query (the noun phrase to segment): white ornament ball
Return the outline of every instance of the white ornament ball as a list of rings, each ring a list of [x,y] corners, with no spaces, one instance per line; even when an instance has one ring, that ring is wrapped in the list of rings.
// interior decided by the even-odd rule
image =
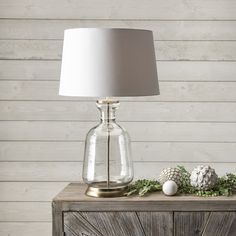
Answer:
[[[171,196],[176,194],[178,189],[178,188],[177,184],[173,181],[171,180],[169,180],[165,182],[162,187],[162,190],[165,195]]]

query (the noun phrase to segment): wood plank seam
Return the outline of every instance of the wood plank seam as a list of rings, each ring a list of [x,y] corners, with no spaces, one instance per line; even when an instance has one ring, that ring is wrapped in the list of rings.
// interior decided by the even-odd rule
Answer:
[[[135,212],[135,214],[139,223],[140,227],[142,230],[144,236],[149,236],[147,235],[146,234],[142,224],[137,212]]]
[[[203,236],[204,236],[206,230],[209,223],[210,219],[212,215],[212,212],[210,212],[204,226],[202,231],[201,234]],[[206,234],[206,236],[207,236],[207,235]]]

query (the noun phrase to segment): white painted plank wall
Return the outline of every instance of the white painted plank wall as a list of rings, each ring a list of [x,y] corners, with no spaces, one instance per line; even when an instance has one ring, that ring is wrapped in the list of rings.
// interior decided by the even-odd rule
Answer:
[[[154,46],[155,46],[156,58],[159,61],[171,61],[186,60],[197,61],[201,60],[216,61],[232,61],[236,60],[236,56],[233,51],[236,51],[236,41],[211,41],[213,42],[205,41],[166,41],[155,41]],[[3,40],[3,38],[0,42],[0,59],[2,60],[6,59],[7,60],[13,59],[14,60],[20,59],[29,60],[60,60],[62,52],[62,40]]]
[[[83,155],[83,140],[88,129],[96,122],[98,113],[93,100],[85,99],[71,99],[57,96],[63,33],[63,29],[77,27],[115,27],[152,29],[154,33],[157,63],[161,92],[160,97],[150,98],[135,98],[123,99],[117,116],[122,125],[128,129],[133,140],[133,150],[136,178],[155,178],[160,172],[162,168],[182,164],[190,170],[199,163],[211,164],[220,175],[226,172],[236,172],[236,18],[236,1],[232,0],[164,0],[128,0],[124,1],[50,0],[0,0],[0,236],[51,236],[51,213],[50,202],[54,195],[70,182],[80,181]]]

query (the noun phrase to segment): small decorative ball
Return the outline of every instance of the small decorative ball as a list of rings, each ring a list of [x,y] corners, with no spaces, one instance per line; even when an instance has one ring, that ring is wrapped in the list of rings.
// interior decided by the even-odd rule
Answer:
[[[171,180],[169,180],[165,182],[162,187],[162,190],[165,195],[171,196],[176,194],[178,189],[178,188],[177,184],[173,181]]]
[[[192,186],[199,190],[208,190],[212,188],[216,184],[218,177],[214,169],[207,165],[206,166],[200,165],[201,166],[197,166],[192,172],[190,177],[191,183]]]
[[[158,179],[161,185],[163,185],[166,181],[171,180],[175,182],[178,186],[180,186],[182,181],[182,177],[180,172],[179,169],[175,168],[166,168],[164,169],[163,169]]]

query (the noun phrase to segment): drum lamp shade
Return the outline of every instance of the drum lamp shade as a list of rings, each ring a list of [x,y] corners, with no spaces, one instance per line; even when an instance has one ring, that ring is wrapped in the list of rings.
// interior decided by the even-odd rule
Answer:
[[[143,96],[158,95],[159,91],[156,64],[154,44],[152,31],[135,29],[115,29],[97,28],[78,28],[65,30],[64,38],[60,84],[59,94],[65,96],[100,97],[115,97],[138,96]]]

